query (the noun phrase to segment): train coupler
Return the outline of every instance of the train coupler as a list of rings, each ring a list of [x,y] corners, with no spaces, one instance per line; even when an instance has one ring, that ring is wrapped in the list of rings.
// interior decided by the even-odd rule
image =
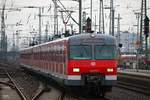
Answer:
[[[100,83],[100,81],[104,79],[103,75],[102,75],[99,73],[90,73],[82,75],[86,84],[95,83],[95,84]]]

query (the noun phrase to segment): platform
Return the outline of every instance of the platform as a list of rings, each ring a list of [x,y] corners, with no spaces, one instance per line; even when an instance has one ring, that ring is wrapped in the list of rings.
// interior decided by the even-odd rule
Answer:
[[[135,74],[145,76],[150,76],[150,70],[145,70],[137,69],[139,70],[135,69],[119,69],[119,67],[117,72],[120,73],[133,74],[137,75]]]

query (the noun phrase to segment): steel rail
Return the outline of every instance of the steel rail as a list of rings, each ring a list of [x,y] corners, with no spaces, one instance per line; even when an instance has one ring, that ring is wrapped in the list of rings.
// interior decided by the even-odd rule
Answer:
[[[5,70],[6,74],[10,80],[14,85],[18,93],[23,100],[27,100],[27,99],[23,93],[19,88],[15,82],[14,80],[9,73]]]
[[[126,89],[140,93],[147,95],[150,95],[150,89],[147,89],[147,87],[139,86],[138,86],[134,84],[123,82],[118,82],[117,88],[118,87],[125,88]]]
[[[12,88],[16,87],[12,84],[6,83],[8,82],[0,81],[0,84],[3,84],[8,86]]]
[[[47,91],[46,90],[46,86],[45,88],[41,82],[40,85],[38,92],[34,95],[35,96],[31,99],[34,100],[38,100],[36,99],[40,98],[41,95],[45,92],[51,91],[50,90],[52,89],[47,89]]]
[[[146,75],[147,76],[143,75],[144,76],[136,74],[135,75],[132,73],[123,73],[119,72],[118,75],[118,81],[116,87],[120,87],[133,91],[141,93],[146,95],[150,95],[150,79],[149,81],[150,77],[150,76]]]
[[[14,81],[16,81],[8,71],[10,69],[2,68],[4,67],[0,68],[1,71],[2,69],[3,73],[0,73],[0,74],[5,75],[5,78],[8,78],[11,83],[10,83],[6,81],[0,81],[0,85],[1,84],[8,86],[13,89],[15,89],[22,100],[29,100],[27,99],[28,97],[24,95],[23,91],[20,89],[19,85],[16,85],[18,84]],[[46,90],[42,84],[42,82],[40,86],[42,87],[38,89],[36,94],[33,96],[31,100],[37,100]],[[6,64],[2,64],[0,63],[1,66],[5,66],[8,67],[10,66]]]

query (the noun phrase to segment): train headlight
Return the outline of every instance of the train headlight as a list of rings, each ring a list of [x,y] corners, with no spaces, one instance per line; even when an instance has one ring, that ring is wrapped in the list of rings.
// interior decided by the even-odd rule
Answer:
[[[93,38],[96,36],[93,34],[90,36]]]
[[[80,68],[73,68],[73,72],[80,72]]]
[[[107,68],[107,72],[113,72],[114,71],[113,68]]]

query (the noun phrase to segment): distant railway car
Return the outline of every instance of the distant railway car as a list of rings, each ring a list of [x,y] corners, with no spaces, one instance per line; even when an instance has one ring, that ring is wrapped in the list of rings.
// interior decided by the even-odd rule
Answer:
[[[136,67],[137,57],[135,54],[129,54],[131,55],[127,54],[129,55],[120,55],[118,66],[118,67],[125,68],[135,68]]]
[[[148,57],[145,61],[149,66],[150,64],[150,47],[149,45],[148,52]]]
[[[145,56],[146,59],[144,59],[146,66],[145,70],[146,69],[150,69],[149,65],[150,67],[150,49],[148,49],[147,59]]]
[[[65,38],[52,41],[46,43],[31,47],[21,50],[21,64],[25,67],[31,69],[35,71],[39,71],[44,74],[47,75],[52,78],[58,82],[63,84],[67,86],[75,86],[73,87],[80,86],[92,86],[92,88],[96,88],[100,93],[103,96],[106,92],[111,90],[112,86],[116,83],[117,79],[117,52],[116,41],[114,37],[110,36],[103,35],[97,34],[79,34],[81,35],[76,35]],[[103,90],[104,91],[99,91],[99,90]]]
[[[126,55],[120,55],[118,62],[118,67],[123,68],[135,69],[137,66],[137,55],[133,54],[128,55],[130,54]],[[146,60],[145,54],[139,54],[138,57],[138,63],[139,67],[137,68],[142,69],[146,69],[150,67],[148,67],[150,64],[150,52],[148,52],[148,57]]]

